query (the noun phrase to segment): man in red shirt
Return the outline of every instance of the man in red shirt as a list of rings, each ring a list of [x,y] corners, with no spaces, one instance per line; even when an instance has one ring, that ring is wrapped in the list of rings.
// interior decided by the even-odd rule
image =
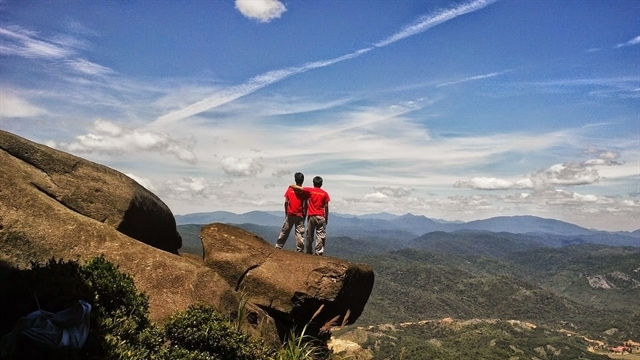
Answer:
[[[330,198],[328,193],[321,188],[323,184],[323,180],[319,175],[313,178],[313,188],[299,186],[290,186],[298,192],[308,194],[309,198],[307,202],[307,214],[308,218],[307,225],[307,231],[305,245],[307,254],[311,254],[313,241],[315,236],[315,244],[313,251],[314,255],[323,255],[326,237],[326,227],[328,223],[329,211],[329,204]]]
[[[275,246],[278,249],[282,249],[287,240],[292,228],[295,228],[296,252],[304,252],[304,219],[306,215],[306,207],[309,194],[304,192],[296,191],[292,188],[290,186],[284,194],[285,200],[284,204],[285,214],[285,220]],[[304,179],[304,175],[298,172],[293,176],[297,186],[302,186]]]

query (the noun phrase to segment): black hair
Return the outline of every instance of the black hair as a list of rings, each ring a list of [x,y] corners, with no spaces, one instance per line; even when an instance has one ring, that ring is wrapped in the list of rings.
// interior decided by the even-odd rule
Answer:
[[[302,173],[298,172],[297,171],[294,175],[294,180],[295,178],[296,185],[300,186],[303,184],[304,180],[304,176]]]
[[[313,183],[314,187],[322,187],[323,181],[323,179],[319,176],[317,176],[313,178]]]

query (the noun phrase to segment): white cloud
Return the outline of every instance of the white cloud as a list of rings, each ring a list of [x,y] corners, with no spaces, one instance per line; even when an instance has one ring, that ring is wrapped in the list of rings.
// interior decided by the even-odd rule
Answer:
[[[616,200],[612,198],[599,196],[592,194],[584,194],[558,189],[539,192],[536,197],[548,205],[571,206],[607,205],[599,209],[600,211],[605,210],[605,211],[612,205],[617,204]],[[589,211],[593,211],[593,209]]]
[[[121,127],[114,123],[103,120],[96,120],[93,125],[93,132],[86,134],[76,136],[76,141],[69,143],[59,143],[55,146],[67,151],[79,153],[99,153],[113,155],[118,155],[126,153],[147,152],[164,153],[173,155],[178,159],[194,165],[197,161],[196,155],[192,151],[194,140],[175,140],[165,133],[153,131],[145,131],[137,129],[129,129]]]
[[[593,149],[588,149],[588,150],[584,152],[587,156],[591,156],[595,155],[598,157],[596,158],[589,159],[583,162],[584,165],[594,166],[597,165],[608,165],[606,166],[615,165],[623,165],[616,160],[620,158],[620,153],[616,151]]]
[[[380,192],[376,192],[367,194],[363,197],[364,202],[365,201],[378,202],[381,202],[389,198],[388,197],[388,196]]]
[[[636,37],[630,40],[625,43],[621,43],[616,45],[615,48],[619,48],[629,46],[640,44],[640,36],[636,36]]]
[[[456,181],[453,187],[460,188],[469,188],[479,190],[498,190],[521,189],[536,189],[549,188],[555,186],[576,186],[593,184],[599,182],[602,178],[598,170],[593,166],[600,165],[604,165],[608,166],[620,164],[612,160],[620,156],[615,152],[607,151],[601,153],[601,159],[591,159],[581,163],[572,162],[568,162],[561,164],[556,164],[546,169],[540,170],[526,178],[515,181],[491,177],[474,177],[467,181]]]
[[[269,22],[274,19],[278,18],[287,10],[284,4],[277,0],[235,0],[235,7],[245,16],[252,19],[255,19],[261,22]]]
[[[386,197],[392,197],[396,198],[408,196],[412,193],[413,189],[414,188],[408,187],[396,187],[398,188],[385,186],[383,187],[375,187],[373,188],[376,193],[384,195]]]
[[[185,177],[174,181],[170,181],[164,184],[171,186],[174,191],[182,192],[195,193],[201,193],[208,188],[208,183],[204,178],[200,177],[196,178],[190,177]]]
[[[126,173],[125,175],[129,177],[148,190],[152,192],[156,192],[156,189],[151,180],[141,177],[135,175],[131,173]]]
[[[237,184],[233,181],[227,179],[222,181],[216,180],[210,180],[203,177],[182,177],[182,178],[167,180],[163,182],[158,191],[160,197],[177,206],[185,206],[189,209],[200,208],[204,211],[211,211],[212,206],[217,209],[228,209],[231,211],[244,212],[247,208],[254,209],[257,207],[282,206],[281,195],[273,197],[274,201],[265,198],[261,193],[272,187],[247,186],[242,184]]]
[[[567,162],[568,163],[554,165],[544,170],[538,172],[533,175],[534,181],[539,180],[547,184],[569,186],[593,184],[600,180],[600,175],[596,169],[579,163]]]
[[[600,157],[601,159],[612,160],[618,159],[620,156],[621,155],[617,152],[613,151],[604,151],[600,153]]]
[[[508,180],[490,177],[475,177],[467,181],[457,181],[453,186],[457,188],[466,188],[464,187],[480,190],[496,190],[519,189],[529,189],[534,187],[534,182],[530,179],[521,179],[514,182]]]
[[[263,171],[264,166],[255,159],[251,157],[241,158],[237,158],[230,156],[221,159],[221,167],[224,172],[228,175],[235,176],[254,176],[259,173]]]
[[[117,125],[111,122],[107,121],[100,120],[96,120],[94,123],[94,129],[98,132],[106,133],[107,134],[115,137],[120,136],[124,133],[124,129]]]
[[[26,100],[15,95],[11,92],[8,92],[0,89],[0,119],[15,118],[27,118],[47,114],[47,111],[43,109],[31,104]]]
[[[164,181],[160,187],[158,193],[169,199],[192,201],[204,201],[214,199],[216,198],[216,192],[218,192],[226,186],[230,184],[230,182],[212,182],[207,180],[203,177],[181,177],[181,178]]]

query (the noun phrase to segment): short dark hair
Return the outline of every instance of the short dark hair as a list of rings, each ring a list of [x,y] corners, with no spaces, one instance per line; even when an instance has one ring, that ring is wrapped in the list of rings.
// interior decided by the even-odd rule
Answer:
[[[314,187],[322,187],[323,183],[323,179],[319,176],[317,176],[313,178],[313,183]]]
[[[297,185],[300,186],[303,184],[304,180],[304,175],[302,173],[298,172],[297,171],[294,175],[294,178]]]

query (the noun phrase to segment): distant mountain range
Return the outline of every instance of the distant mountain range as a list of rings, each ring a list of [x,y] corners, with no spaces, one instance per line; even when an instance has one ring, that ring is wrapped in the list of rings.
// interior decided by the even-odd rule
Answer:
[[[331,213],[325,256],[367,264],[374,269],[376,278],[371,296],[357,324],[352,337],[348,332],[344,338],[352,341],[357,337],[359,344],[384,357],[395,358],[399,348],[413,349],[406,358],[416,358],[412,354],[430,354],[419,358],[458,359],[482,358],[493,359],[510,358],[514,351],[529,351],[532,359],[544,349],[562,349],[562,358],[591,358],[584,342],[577,335],[569,337],[557,330],[569,327],[578,334],[610,343],[638,338],[640,278],[638,274],[638,261],[640,254],[640,231],[616,233],[592,230],[561,221],[530,216],[499,217],[469,222],[449,222],[410,214],[398,215],[380,213],[357,216]],[[217,222],[232,224],[258,235],[273,246],[282,225],[283,213],[255,211],[242,214],[219,211],[175,216],[183,242],[181,253],[203,255],[202,243],[199,237],[202,225]],[[425,322],[418,326],[406,326],[408,322],[445,318],[465,322],[466,326],[454,329],[444,320]],[[284,249],[294,252],[295,242],[291,234]],[[459,352],[446,358],[441,351],[447,346]],[[374,325],[399,323],[403,325],[379,327]],[[362,335],[366,328],[377,335]],[[527,325],[526,332],[519,326],[520,322]],[[616,329],[615,333],[603,332],[604,329]]]
[[[467,222],[449,222],[431,219],[421,215],[404,214],[399,216],[387,213],[366,214],[357,216],[344,214],[331,213],[327,230],[332,236],[338,236],[388,238],[391,234],[393,239],[409,240],[434,231],[450,232],[468,230],[494,232],[506,232],[516,234],[538,234],[576,236],[580,236],[601,234],[616,235],[640,238],[640,229],[633,232],[620,232],[612,233],[588,229],[562,221],[531,216],[503,216]],[[231,224],[249,224],[282,227],[283,213],[277,212],[253,211],[241,214],[223,211],[196,213],[174,216],[178,225],[191,224],[205,224],[217,222]]]

